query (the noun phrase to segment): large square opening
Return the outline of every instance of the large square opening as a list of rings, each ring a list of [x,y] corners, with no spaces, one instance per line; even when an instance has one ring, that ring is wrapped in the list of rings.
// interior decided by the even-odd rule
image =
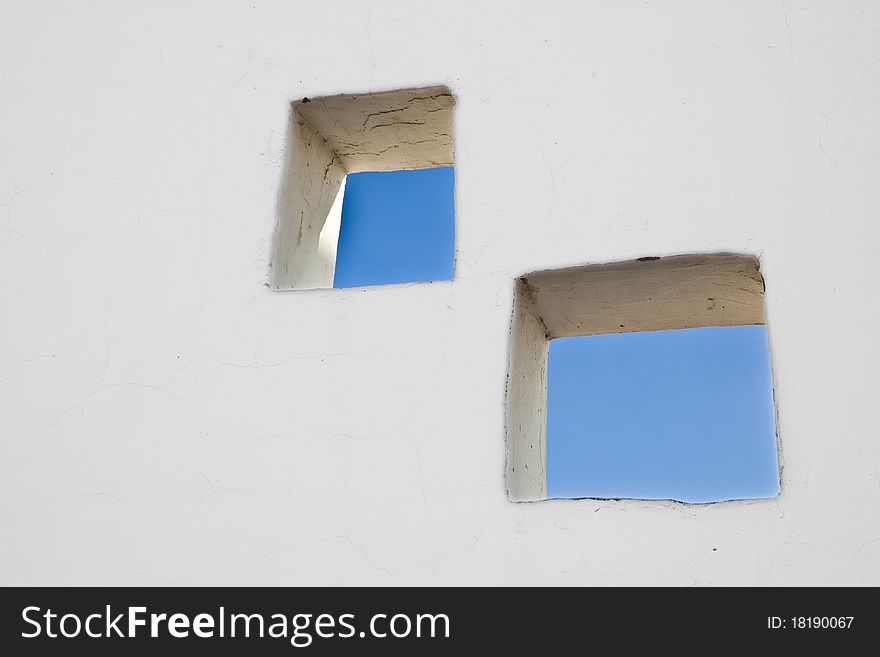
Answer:
[[[655,258],[531,273],[516,281],[511,337],[506,407],[508,497],[513,501],[533,501],[554,498],[603,498],[667,499],[690,503],[774,497],[780,491],[771,367],[764,312],[764,284],[757,259],[750,256],[720,254]]]

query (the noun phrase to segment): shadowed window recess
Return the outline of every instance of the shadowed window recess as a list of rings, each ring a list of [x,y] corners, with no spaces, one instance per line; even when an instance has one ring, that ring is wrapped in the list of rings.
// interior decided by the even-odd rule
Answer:
[[[401,283],[452,280],[454,272],[454,168],[450,166],[424,169],[350,174],[345,179],[333,286],[339,288]]]
[[[285,165],[279,197],[269,286],[278,289],[317,289],[434,281],[454,278],[454,185],[453,120],[454,96],[445,85],[371,93],[305,98],[291,104]]]
[[[547,404],[547,496],[551,498],[614,498],[669,499],[694,503],[773,497],[779,493],[779,483],[771,370],[765,325],[698,328],[571,337],[552,340],[549,346]]]
[[[775,497],[780,489],[771,365],[764,307],[765,282],[758,259],[748,254],[718,253],[656,256],[532,272],[515,280],[506,397],[506,480],[509,500],[519,502],[558,498],[667,499],[695,503]]]

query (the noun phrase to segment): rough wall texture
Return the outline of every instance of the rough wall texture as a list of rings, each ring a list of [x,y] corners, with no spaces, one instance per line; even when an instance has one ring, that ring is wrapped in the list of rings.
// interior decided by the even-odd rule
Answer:
[[[297,102],[294,107],[308,119],[327,140],[347,171],[352,173],[360,171],[383,171],[448,166],[453,165],[452,112],[455,99],[446,86],[437,86],[369,94],[340,95]]]
[[[415,6],[409,2],[293,3],[3,3],[0,7],[0,518],[0,583],[177,584],[477,583],[618,584],[880,583],[880,404],[880,282],[877,275],[880,149],[880,6],[875,2],[543,3],[500,13],[495,5],[456,1]],[[762,259],[784,463],[782,496],[773,501],[692,507],[648,502],[507,502],[504,478],[504,400],[513,280],[526,272],[651,255],[722,251],[757,254]],[[266,287],[291,101],[343,93],[444,84],[455,93],[457,280],[409,287],[274,293]]]
[[[742,255],[708,254],[643,259],[531,273],[525,276],[537,314],[545,325],[550,338],[571,336],[702,327],[764,324],[764,284],[756,257]]]
[[[271,269],[272,285],[278,289],[299,288],[308,289],[333,287],[335,267],[335,248],[328,253],[319,248],[319,238],[346,172],[327,140],[295,108],[291,113],[287,142],[287,157],[280,186],[277,225],[274,239]]]
[[[510,335],[510,347],[505,410],[506,442],[506,477],[508,496],[511,501],[528,501],[546,499],[546,407],[548,343],[547,328],[538,316],[528,285],[524,280],[516,280]]]

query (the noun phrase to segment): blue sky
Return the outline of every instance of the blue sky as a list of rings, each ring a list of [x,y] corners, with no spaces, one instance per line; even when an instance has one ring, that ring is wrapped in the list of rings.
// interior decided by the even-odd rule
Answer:
[[[763,325],[617,334],[555,339],[550,344],[548,369],[547,496],[558,498],[577,497],[663,499],[697,502],[776,496],[779,486],[771,373],[766,329]]]
[[[448,280],[453,278],[454,254],[454,167],[440,167],[430,169],[348,174],[345,186],[334,283],[337,288],[397,283]]]

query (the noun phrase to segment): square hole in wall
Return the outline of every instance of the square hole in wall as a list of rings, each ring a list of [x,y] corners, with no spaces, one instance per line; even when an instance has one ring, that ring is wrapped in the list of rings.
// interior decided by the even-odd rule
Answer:
[[[755,257],[722,254],[647,259],[532,273],[516,281],[511,337],[506,410],[508,496],[516,502],[555,498],[613,498],[668,499],[693,503],[775,496],[780,491],[771,369],[764,314],[764,283]]]
[[[454,98],[446,86],[368,94],[307,98],[292,104],[286,168],[283,177],[272,257],[272,286],[277,289],[306,289],[449,280],[454,276],[454,191],[452,117]]]

